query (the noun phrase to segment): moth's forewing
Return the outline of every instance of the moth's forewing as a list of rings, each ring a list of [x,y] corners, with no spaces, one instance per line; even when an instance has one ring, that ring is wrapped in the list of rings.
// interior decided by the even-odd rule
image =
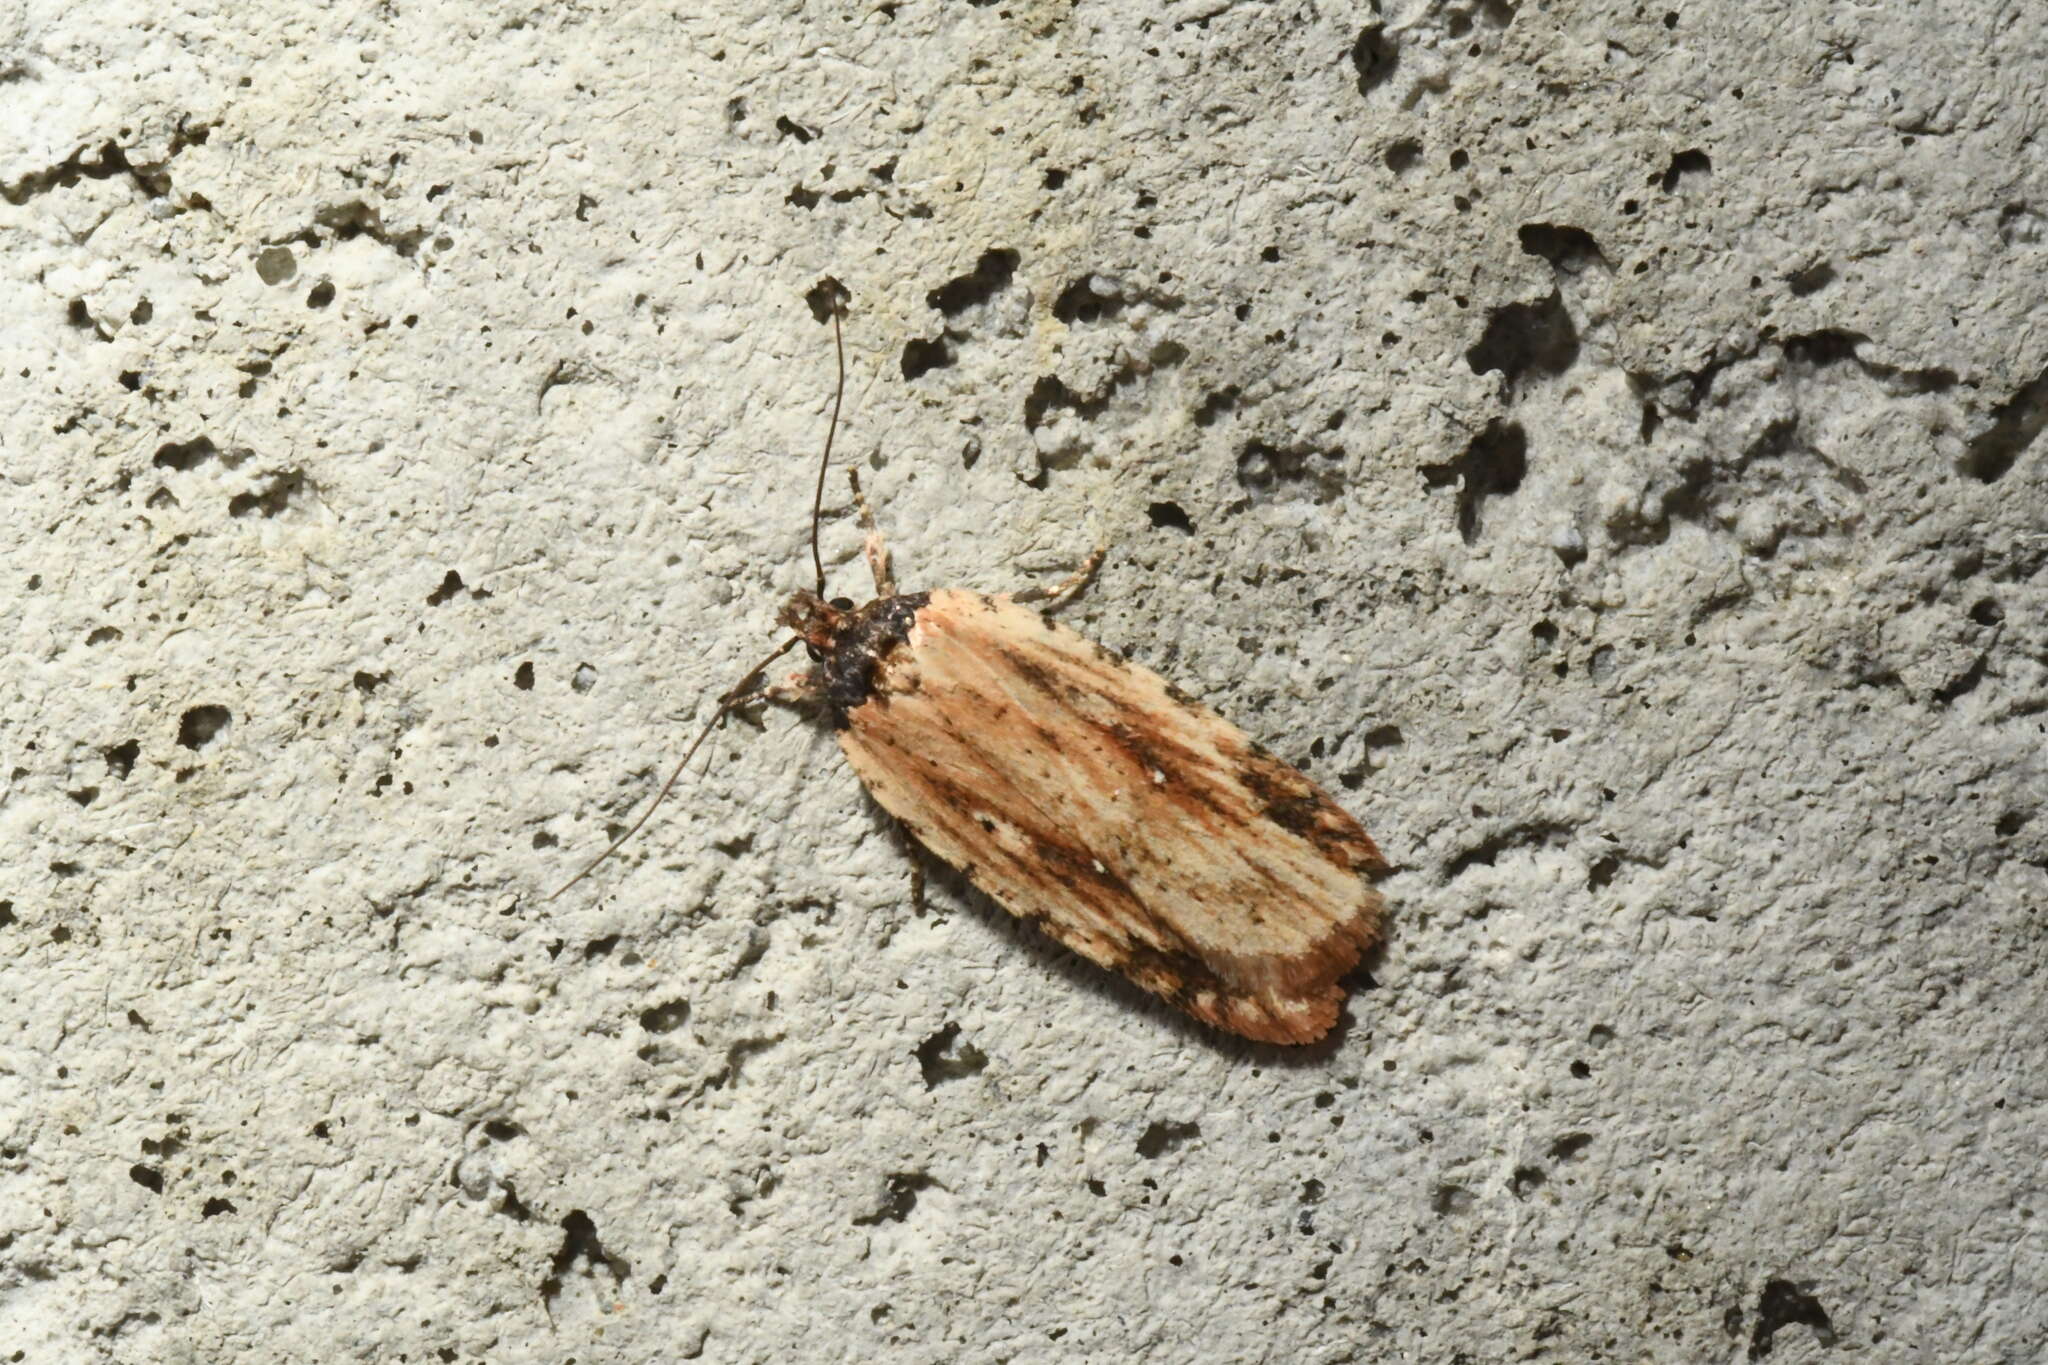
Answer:
[[[1337,982],[1379,938],[1384,906],[1367,879],[1387,866],[1364,828],[1309,779],[1155,674],[1006,598],[945,589],[925,595],[904,634],[878,660],[864,698],[843,711],[841,748],[875,798],[929,848],[1008,910],[1206,1023],[1264,1042],[1303,1043],[1322,1037],[1334,1023],[1344,994]]]

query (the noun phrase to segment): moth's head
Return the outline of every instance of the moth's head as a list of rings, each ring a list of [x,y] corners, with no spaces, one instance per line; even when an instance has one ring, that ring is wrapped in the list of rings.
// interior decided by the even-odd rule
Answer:
[[[830,603],[811,590],[799,590],[788,598],[778,616],[779,623],[802,638],[815,655],[829,651],[838,635],[844,630],[852,604],[841,599]]]

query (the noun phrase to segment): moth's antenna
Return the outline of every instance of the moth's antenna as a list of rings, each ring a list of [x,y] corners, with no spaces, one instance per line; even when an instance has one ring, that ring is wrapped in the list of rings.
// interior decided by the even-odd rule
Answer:
[[[712,715],[698,734],[652,802],[634,824],[564,885],[545,900],[543,904],[558,898],[580,882],[611,856],[646,824],[676,784],[688,763],[726,716],[752,699],[768,667],[801,642],[799,637],[792,637],[750,670],[740,682],[721,697]]]
[[[841,326],[842,302],[836,280],[828,297],[834,329],[837,364],[837,382],[832,412],[816,482],[811,533],[811,547],[816,575],[816,590],[819,597],[824,597],[826,590],[826,578],[819,547],[819,531],[825,483],[845,389],[845,364]]]

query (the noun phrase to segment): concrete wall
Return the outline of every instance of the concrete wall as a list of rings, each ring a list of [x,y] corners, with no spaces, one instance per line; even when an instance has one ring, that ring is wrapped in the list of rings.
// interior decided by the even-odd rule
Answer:
[[[2043,1353],[2048,676],[2048,17],[2039,6],[1083,3],[154,5],[39,2],[0,21],[0,849],[0,1359],[31,1361],[2027,1361]],[[909,585],[1007,589],[1062,574],[1099,538],[1113,554],[1066,620],[1200,694],[1339,795],[1391,856],[1391,932],[1333,1044],[1298,1055],[1221,1040],[1054,948],[951,878],[913,915],[903,855],[822,730],[782,710],[733,726],[636,844],[565,898],[543,898],[634,816],[713,700],[770,645],[779,597],[808,582],[807,500],[834,364],[804,295],[829,275],[851,290],[844,458],[860,463]],[[835,475],[824,535],[835,591],[863,592],[857,532]]]

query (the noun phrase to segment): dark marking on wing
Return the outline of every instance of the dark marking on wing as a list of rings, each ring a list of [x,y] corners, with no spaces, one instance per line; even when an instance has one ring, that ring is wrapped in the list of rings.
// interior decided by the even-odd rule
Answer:
[[[1203,961],[1199,949],[1148,904],[1124,878],[1100,863],[1098,856],[1039,832],[1033,837],[1033,850],[1042,868],[1061,887],[1110,911],[1112,919],[1125,926],[1119,950],[1111,950],[1129,961],[1141,958],[1163,972],[1171,970],[1171,979],[1183,989],[1209,987],[1227,995],[1237,993]],[[1058,928],[1042,916],[1031,917],[1043,927]],[[1173,999],[1176,1006],[1184,1006],[1185,1000]],[[1153,986],[1162,994],[1169,994],[1163,987]]]
[[[1268,755],[1260,754],[1260,760],[1245,764],[1239,773],[1240,782],[1259,802],[1264,815],[1283,828],[1313,841],[1319,828],[1318,817],[1323,814],[1323,808],[1314,791],[1292,771],[1281,771],[1273,764]]]
[[[1019,806],[1015,793],[972,788],[944,774],[927,771],[920,782],[941,809],[958,811],[990,836],[1000,828],[986,812],[993,800],[1025,845],[1022,849],[1003,849],[991,839],[988,856],[1001,858],[1021,879],[1059,888],[1074,900],[1090,905],[1103,919],[1128,926],[1126,931],[1141,935],[1159,950],[1196,961],[1198,951],[1167,921],[1154,911],[1126,879],[1110,868],[1099,854],[1075,843],[1042,811]],[[1010,901],[1010,908],[1022,918],[1056,932],[1056,922],[1037,908]],[[952,738],[963,747],[973,747],[955,730]]]
[[[1078,889],[1077,883],[1085,883],[1141,908],[1142,903],[1129,883],[1102,864],[1096,856],[1084,850],[1040,835],[1034,839],[1034,852],[1052,873],[1055,880],[1072,889]]]
[[[1196,994],[1209,992],[1220,998],[1236,997],[1241,991],[1215,973],[1200,957],[1184,947],[1162,949],[1134,942],[1113,966],[1152,990],[1176,1008],[1187,1010]]]
[[[1116,721],[1104,725],[1103,730],[1141,766],[1146,769],[1148,778],[1153,770],[1161,773],[1170,781],[1188,782],[1207,788],[1213,783],[1213,761],[1171,738],[1159,729],[1146,725]]]
[[[1075,692],[1074,682],[1034,659],[1014,651],[1004,651],[1002,657],[1003,665],[1044,695],[1065,700]]]
[[[1251,746],[1252,759],[1241,766],[1237,778],[1260,803],[1262,814],[1278,826],[1309,842],[1333,862],[1360,872],[1378,872],[1387,869],[1384,860],[1364,830],[1307,777],[1253,742]]]

